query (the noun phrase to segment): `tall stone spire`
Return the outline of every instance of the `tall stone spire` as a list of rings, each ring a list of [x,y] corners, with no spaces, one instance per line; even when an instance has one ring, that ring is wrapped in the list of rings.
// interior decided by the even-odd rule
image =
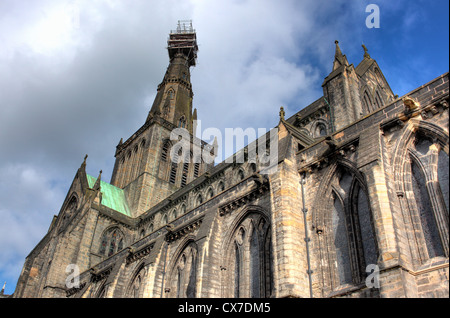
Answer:
[[[154,102],[147,118],[147,121],[153,117],[158,116],[178,127],[186,128],[189,132],[193,133],[193,120],[192,105],[193,93],[190,78],[190,67],[195,66],[198,49],[195,30],[192,27],[192,21],[179,21],[177,29],[172,31],[169,36],[168,43],[168,50],[170,62],[162,82],[159,84]]]
[[[346,57],[342,52],[339,46],[339,41],[336,40],[335,43],[336,47],[335,52],[335,58],[333,64],[333,71],[337,69],[339,67],[343,65],[348,66],[349,64]]]

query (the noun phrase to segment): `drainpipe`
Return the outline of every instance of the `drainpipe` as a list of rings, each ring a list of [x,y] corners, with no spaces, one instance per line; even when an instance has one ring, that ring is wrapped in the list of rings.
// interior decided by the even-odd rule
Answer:
[[[309,280],[309,283],[310,297],[313,298],[312,283],[312,275],[313,271],[311,269],[310,258],[309,245],[310,239],[308,234],[307,219],[306,214],[308,210],[305,207],[304,185],[306,183],[305,178],[305,173],[306,175],[305,171],[302,175],[300,183],[301,184],[302,200],[302,210],[304,217],[305,241],[306,245],[307,261],[307,265],[308,267],[307,272]]]

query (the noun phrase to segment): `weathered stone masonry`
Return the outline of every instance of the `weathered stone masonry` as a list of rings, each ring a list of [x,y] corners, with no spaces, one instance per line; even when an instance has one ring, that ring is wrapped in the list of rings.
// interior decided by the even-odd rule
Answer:
[[[187,128],[191,149],[211,151],[212,146],[194,137],[197,112],[192,106],[193,93],[189,70],[195,63],[197,48],[195,32],[190,27],[171,32],[168,44],[170,63],[145,123],[128,139],[118,143],[113,175],[110,183],[86,174],[86,157],[78,170],[59,213],[54,219],[46,235],[27,257],[13,297],[301,297],[338,297],[448,297],[449,217],[448,173],[449,135],[449,77],[446,73],[401,97],[394,95],[379,66],[365,47],[362,61],[356,66],[349,64],[337,41],[332,71],[322,83],[324,95],[286,120],[282,109],[277,129],[278,147],[278,164],[275,173],[261,175],[262,167],[250,160],[226,162],[213,166],[193,157],[196,152],[181,153],[170,139],[170,132],[177,127]],[[73,284],[66,269],[72,263],[79,269],[79,284]],[[169,159],[174,154],[192,159],[174,164]],[[375,264],[378,271],[377,281],[369,279]]]

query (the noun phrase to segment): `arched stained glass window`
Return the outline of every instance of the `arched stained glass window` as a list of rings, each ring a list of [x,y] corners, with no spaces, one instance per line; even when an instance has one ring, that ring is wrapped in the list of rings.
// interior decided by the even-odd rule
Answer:
[[[124,237],[121,231],[116,227],[114,227],[104,232],[102,236],[99,250],[99,254],[103,256],[109,257],[113,255],[124,248]]]

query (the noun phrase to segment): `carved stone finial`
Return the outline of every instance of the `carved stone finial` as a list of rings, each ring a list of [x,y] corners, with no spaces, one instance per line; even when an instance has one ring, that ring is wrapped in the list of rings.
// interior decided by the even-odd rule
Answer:
[[[370,58],[370,55],[368,54],[368,50],[366,46],[363,44],[362,45],[362,46],[364,50],[364,57],[366,58]]]
[[[339,41],[337,40],[335,40],[336,49],[335,53],[335,57],[340,57],[342,56],[342,52],[339,46]]]
[[[81,167],[85,167],[86,165],[86,160],[88,157],[88,155],[86,154],[83,161],[81,165]]]
[[[279,117],[280,115],[280,120],[284,120],[285,118],[285,114],[284,107],[281,106],[280,108]]]

